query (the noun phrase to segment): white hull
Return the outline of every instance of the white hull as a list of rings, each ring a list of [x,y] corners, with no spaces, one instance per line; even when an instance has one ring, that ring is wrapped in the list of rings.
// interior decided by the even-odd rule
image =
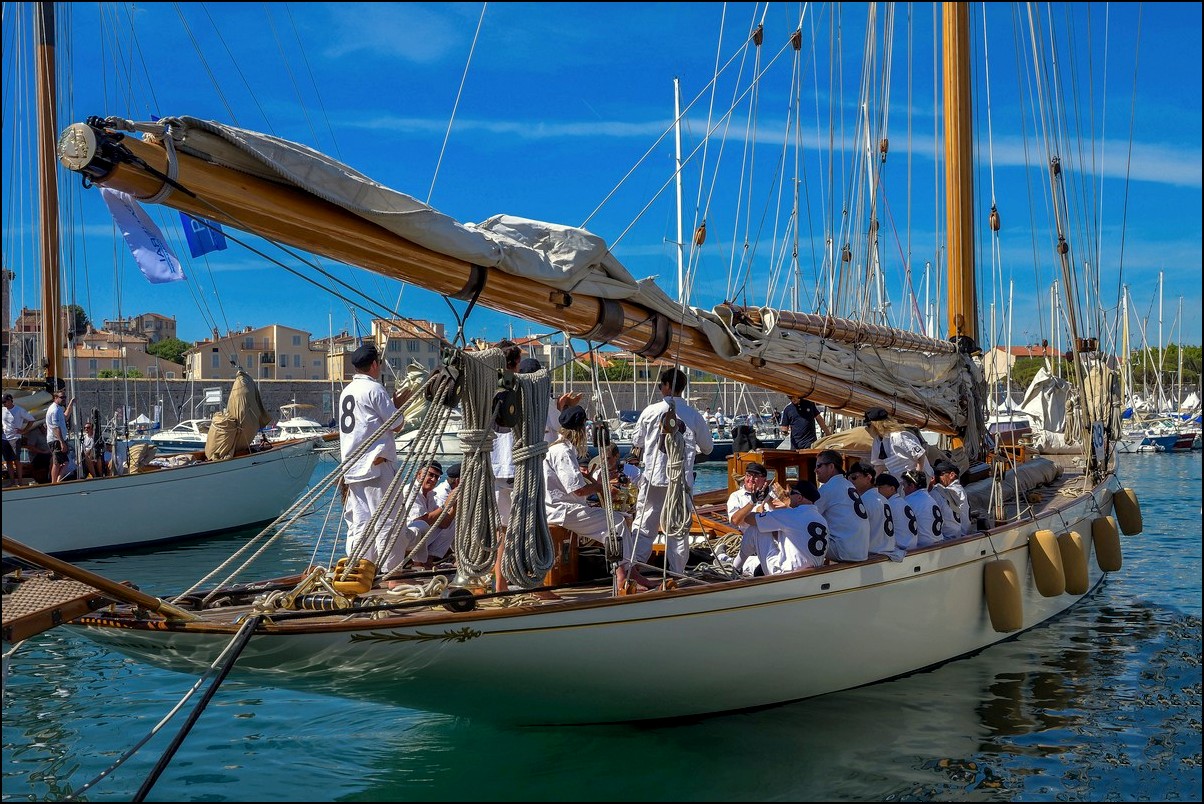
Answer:
[[[1110,510],[1116,480],[1036,520],[910,554],[900,563],[883,561],[625,597],[466,613],[416,614],[371,622],[333,621],[306,626],[305,621],[277,621],[271,634],[253,636],[234,669],[269,685],[292,686],[497,721],[534,724],[626,721],[695,715],[769,705],[829,693],[895,677],[968,654],[1011,636],[992,629],[984,591],[984,566],[997,557],[1013,560],[1023,585],[1023,629],[1031,628],[1072,606],[1082,596],[1041,597],[1029,569],[1028,537],[1042,527],[1090,535],[1092,521]],[[214,633],[149,631],[88,627],[82,632],[102,644],[157,665],[199,674],[231,640],[231,628],[200,626]],[[1089,556],[1091,589],[1104,576]]]
[[[130,475],[5,489],[2,497],[5,534],[37,550],[58,556],[149,545],[154,543],[195,537],[270,521],[287,508],[305,490],[317,461],[312,440],[222,461],[208,462]]]

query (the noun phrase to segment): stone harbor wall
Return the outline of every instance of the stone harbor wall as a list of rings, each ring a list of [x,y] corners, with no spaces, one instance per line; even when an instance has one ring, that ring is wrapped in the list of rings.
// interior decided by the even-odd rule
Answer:
[[[138,379],[83,379],[74,381],[73,392],[76,398],[76,413],[80,421],[98,409],[103,423],[109,422],[118,410],[127,410],[130,421],[141,414],[153,419],[155,405],[162,405],[162,427],[170,427],[185,419],[206,417],[223,408],[228,401],[232,380],[205,381]],[[269,413],[278,419],[280,406],[292,402],[315,405],[308,417],[324,423],[334,418],[332,407],[343,384],[308,380],[258,380],[260,394]],[[784,395],[759,389],[749,389],[741,394],[742,385],[735,383],[700,383],[689,386],[687,396],[701,411],[722,409],[728,415],[756,412],[768,403],[770,409],[781,410],[787,402]],[[646,383],[628,383],[601,383],[601,410],[612,417],[616,410],[640,410],[660,395]],[[598,405],[591,383],[569,383],[568,388],[584,394],[587,410],[592,415]],[[563,392],[565,385],[556,383],[557,394]],[[218,405],[206,400],[221,399]]]

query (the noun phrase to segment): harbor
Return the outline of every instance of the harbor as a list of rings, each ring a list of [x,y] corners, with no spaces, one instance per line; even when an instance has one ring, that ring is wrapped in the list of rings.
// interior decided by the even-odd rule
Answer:
[[[1200,800],[1202,531],[1199,313],[1200,211],[1200,7],[1060,4],[626,4],[407,4],[132,7],[5,2],[5,201],[3,295],[4,535],[3,800],[1017,801]],[[135,65],[149,44],[174,58]]]

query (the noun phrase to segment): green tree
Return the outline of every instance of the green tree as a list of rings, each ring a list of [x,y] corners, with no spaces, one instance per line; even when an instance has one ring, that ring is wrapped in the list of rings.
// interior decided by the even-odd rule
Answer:
[[[135,368],[130,368],[123,370],[106,369],[98,371],[97,378],[119,378],[123,377],[132,379],[143,378],[144,376],[142,372]]]
[[[68,321],[71,331],[77,335],[85,334],[91,322],[89,317],[85,310],[79,305],[74,304],[65,306],[68,316]]]
[[[185,364],[184,353],[193,345],[174,337],[170,337],[156,343],[148,344],[147,353],[165,360],[181,365]]]

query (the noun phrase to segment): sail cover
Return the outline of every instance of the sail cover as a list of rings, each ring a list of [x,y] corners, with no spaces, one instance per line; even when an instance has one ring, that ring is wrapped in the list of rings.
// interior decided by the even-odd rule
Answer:
[[[704,333],[717,356],[731,360],[756,357],[782,364],[795,364],[831,383],[868,387],[906,400],[964,429],[967,440],[973,442],[985,427],[981,413],[985,396],[981,369],[967,356],[955,353],[944,354],[850,345],[778,326],[774,310],[763,310],[760,322],[737,321],[725,305],[710,311],[680,305],[649,279],[637,280],[611,253],[605,240],[581,228],[499,214],[479,223],[460,223],[410,196],[384,186],[348,166],[306,146],[261,133],[186,116],[164,118],[151,124],[109,120],[110,124],[142,131],[189,155],[261,178],[295,186],[376,224],[416,244],[475,265],[496,269],[568,292],[635,303]],[[721,365],[708,368],[722,374]]]

